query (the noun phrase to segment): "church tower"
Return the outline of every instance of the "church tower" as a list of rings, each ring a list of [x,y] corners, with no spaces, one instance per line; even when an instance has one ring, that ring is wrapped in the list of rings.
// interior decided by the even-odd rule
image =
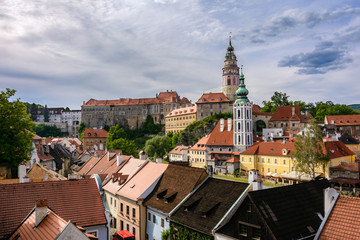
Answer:
[[[234,129],[234,145],[237,150],[241,152],[245,150],[253,144],[253,134],[252,111],[252,104],[249,100],[247,96],[249,92],[246,88],[244,81],[245,79],[241,69],[240,79],[240,83],[236,92],[237,98],[233,105]]]
[[[231,36],[229,36],[229,45],[226,52],[223,70],[222,81],[222,92],[227,96],[230,101],[235,101],[236,97],[236,91],[239,84],[239,68],[237,65],[237,61],[236,56],[234,52],[234,48],[231,43]]]

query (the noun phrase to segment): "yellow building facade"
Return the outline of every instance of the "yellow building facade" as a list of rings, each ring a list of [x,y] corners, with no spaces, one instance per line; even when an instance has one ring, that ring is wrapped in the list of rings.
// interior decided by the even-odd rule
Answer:
[[[191,167],[204,168],[206,165],[206,144],[208,140],[208,136],[205,136],[199,140],[194,146],[189,149],[189,162]]]
[[[176,109],[170,112],[165,118],[165,132],[166,134],[170,132],[176,133],[181,131],[185,129],[188,125],[197,120],[197,107],[196,105],[194,106]]]
[[[262,142],[252,146],[242,153],[240,153],[240,167],[243,171],[247,171],[254,169],[258,171],[259,175],[279,177],[290,172],[296,171],[295,163],[295,159],[291,157],[291,152],[295,151],[294,142],[288,142],[284,143],[280,142]],[[326,150],[330,156],[330,160],[325,169],[325,178],[329,178],[329,167],[338,166],[342,162],[355,162],[355,154],[351,151],[342,143],[338,141],[328,142],[326,146]],[[319,174],[324,174],[324,171],[321,166],[315,169],[315,172]]]

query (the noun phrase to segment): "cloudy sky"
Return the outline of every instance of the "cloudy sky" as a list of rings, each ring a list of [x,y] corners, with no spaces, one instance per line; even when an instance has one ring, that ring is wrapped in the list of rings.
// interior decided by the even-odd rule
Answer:
[[[286,92],[290,99],[310,102],[330,100],[336,103],[351,104],[360,102],[360,0],[294,0],[290,1],[276,0],[152,0],[78,0],[43,0],[0,0],[0,89],[10,88],[17,90],[16,97],[31,103],[35,102],[50,107],[68,107],[79,110],[83,102],[91,98],[102,99],[153,97],[160,91],[173,90],[195,102],[199,99],[202,93],[221,91],[221,78],[229,32],[232,32],[232,41],[240,65],[244,65],[245,82],[250,92],[249,97],[254,103],[260,104],[271,97],[275,91]]]

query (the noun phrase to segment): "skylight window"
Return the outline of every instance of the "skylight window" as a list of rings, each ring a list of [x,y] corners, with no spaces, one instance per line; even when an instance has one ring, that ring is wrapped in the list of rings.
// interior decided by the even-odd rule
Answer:
[[[134,188],[135,186],[135,184],[134,184],[130,186],[130,188]]]

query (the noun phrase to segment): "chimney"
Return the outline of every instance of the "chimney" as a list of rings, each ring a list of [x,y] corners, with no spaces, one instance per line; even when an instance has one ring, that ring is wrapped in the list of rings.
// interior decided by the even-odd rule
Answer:
[[[260,179],[258,179],[257,171],[255,169],[251,169],[249,172],[248,179],[248,183],[252,185],[253,191],[262,190],[263,188],[262,180]]]
[[[22,183],[26,183],[30,182],[30,181],[29,177],[26,176],[22,178]]]
[[[231,131],[232,123],[232,119],[230,118],[227,119],[228,123],[228,131],[230,132]]]
[[[156,158],[156,163],[162,163],[162,158]]]
[[[331,123],[332,124],[334,124],[334,120],[332,118]]]
[[[19,165],[18,168],[18,175],[19,181],[20,183],[24,182],[23,180],[26,175],[26,166],[24,165]]]
[[[338,198],[339,194],[334,188],[333,188],[327,187],[329,188],[324,189],[324,215],[326,215],[329,210],[334,202]]]
[[[295,115],[295,107],[292,107],[292,115]]]
[[[72,173],[68,175],[68,180],[73,181],[77,180],[77,175],[73,173]]]
[[[118,156],[117,154],[117,166],[120,166],[123,161],[123,155],[119,154]]]
[[[48,211],[48,200],[38,200],[36,201],[35,210],[35,227],[37,227],[43,219],[47,216],[49,212]]]
[[[222,117],[220,120],[220,132],[223,132],[224,128],[224,120]]]

